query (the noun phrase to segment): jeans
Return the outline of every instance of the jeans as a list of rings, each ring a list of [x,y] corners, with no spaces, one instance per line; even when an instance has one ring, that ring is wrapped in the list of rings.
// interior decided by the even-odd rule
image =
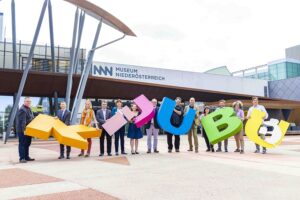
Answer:
[[[265,135],[263,134],[259,134],[260,138],[264,140],[265,140]],[[256,150],[260,151],[260,145],[256,144],[255,143],[256,147]],[[263,147],[263,151],[266,151],[266,149],[267,148]]]
[[[225,139],[224,142],[224,149],[227,150],[228,150],[228,139]],[[222,142],[219,142],[218,145],[218,150],[221,150],[222,148]]]
[[[206,133],[203,127],[202,131],[203,137],[204,137],[207,148],[208,151],[209,149],[209,151],[213,149],[213,145],[211,144],[210,143]]]

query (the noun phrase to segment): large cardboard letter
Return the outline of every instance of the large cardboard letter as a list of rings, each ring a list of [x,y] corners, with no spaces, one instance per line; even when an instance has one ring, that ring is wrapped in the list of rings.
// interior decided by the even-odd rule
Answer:
[[[136,117],[134,122],[138,128],[143,126],[143,125],[147,123],[155,116],[155,111],[152,102],[149,101],[144,95],[140,95],[140,96],[136,98],[133,100],[134,102],[140,110],[141,112],[141,114]]]
[[[81,149],[88,149],[88,144],[85,138],[100,137],[102,132],[93,128],[82,125],[67,126],[62,122],[60,120],[50,116],[42,114],[40,114],[30,123],[26,126],[25,135],[35,137],[40,139],[47,140],[51,135],[61,144]]]
[[[163,130],[172,134],[177,135],[181,135],[185,134],[190,130],[194,120],[195,114],[195,110],[193,109],[189,109],[188,113],[186,113],[180,126],[178,127],[174,127],[171,123],[171,117],[174,109],[176,105],[175,101],[165,97],[162,102],[157,115],[157,119],[158,123]]]
[[[202,119],[202,125],[205,130],[209,140],[211,144],[215,144],[236,134],[241,130],[243,125],[241,120],[237,117],[232,107],[226,107],[225,108],[219,109],[213,112],[206,116]]]
[[[130,110],[128,106],[126,106],[121,109],[121,113],[119,112],[118,112],[104,123],[102,126],[111,137],[115,132],[116,132],[123,126],[127,123],[127,119],[129,121],[134,117],[134,113]]]
[[[254,109],[251,114],[250,118],[247,122],[245,128],[245,132],[248,138],[255,143],[261,146],[268,148],[273,148],[280,144],[289,126],[289,123],[285,121],[281,120],[278,125],[278,120],[276,119],[270,119],[270,121],[265,121],[264,123],[264,119],[265,113],[257,109]],[[266,139],[266,140],[261,139],[258,134],[267,134],[267,133],[271,134],[271,137]],[[268,132],[266,126],[268,126],[273,127],[273,131]],[[260,126],[265,125],[264,128]]]

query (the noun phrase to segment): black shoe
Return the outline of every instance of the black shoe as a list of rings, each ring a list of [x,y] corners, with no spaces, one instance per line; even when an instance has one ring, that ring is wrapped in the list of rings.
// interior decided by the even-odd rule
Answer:
[[[169,148],[168,153],[172,153],[172,150],[170,149]]]
[[[106,154],[109,156],[112,156],[112,154],[110,153]]]
[[[266,154],[266,150],[264,150],[263,149],[262,154]]]
[[[154,153],[158,153],[160,152],[156,149],[155,148]]]
[[[29,161],[35,161],[35,159],[34,158],[30,158],[30,157],[24,160]]]
[[[217,149],[216,152],[222,152],[222,150],[221,149]]]
[[[214,148],[213,147],[211,151],[214,152],[215,152]]]
[[[241,152],[239,151],[241,150],[237,149],[233,152]]]
[[[101,157],[105,155],[101,153],[100,155],[99,153],[99,157]]]
[[[225,152],[228,152],[227,148],[226,150],[225,148]]]
[[[132,155],[135,155],[135,152],[131,152]]]
[[[70,156],[67,156],[66,159],[70,159]]]
[[[193,151],[193,149],[189,149],[186,151]]]
[[[117,156],[120,154],[118,153],[114,154]]]
[[[260,153],[260,150],[257,149],[257,151],[256,149],[254,153]]]
[[[127,153],[125,152],[123,152],[120,154],[127,155]]]
[[[139,154],[140,153],[136,151],[135,154]]]
[[[64,155],[63,157],[62,155],[57,158],[59,159],[64,159]]]
[[[19,163],[26,163],[28,162],[24,159],[19,160]]]
[[[85,154],[81,153],[77,156],[80,157],[81,157]]]
[[[210,152],[212,150],[208,149],[207,148],[206,152]]]
[[[147,154],[150,154],[151,152],[150,148],[149,150],[148,148]]]
[[[179,149],[176,149],[175,152],[179,153],[180,152]]]

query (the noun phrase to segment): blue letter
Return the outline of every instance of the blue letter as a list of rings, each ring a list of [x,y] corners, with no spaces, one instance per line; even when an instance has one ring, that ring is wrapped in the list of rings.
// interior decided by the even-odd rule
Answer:
[[[165,131],[172,134],[177,135],[183,135],[187,133],[190,129],[193,123],[195,115],[195,110],[193,109],[189,109],[188,113],[186,113],[180,126],[178,127],[174,127],[171,123],[171,117],[174,109],[176,105],[176,102],[166,97],[164,97],[164,98],[158,112],[157,116],[157,120],[160,127]]]

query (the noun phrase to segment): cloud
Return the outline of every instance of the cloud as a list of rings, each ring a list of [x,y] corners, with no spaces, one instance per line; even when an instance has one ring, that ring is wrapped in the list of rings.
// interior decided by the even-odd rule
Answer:
[[[127,37],[121,41],[96,52],[95,60],[120,63],[194,71],[205,71],[213,67],[226,65],[231,71],[235,71],[267,63],[267,62],[284,57],[284,48],[299,44],[300,28],[297,24],[300,14],[299,10],[300,2],[295,0],[275,1],[267,0],[263,1],[259,0],[244,1],[236,0],[163,0],[148,0],[143,1],[137,0],[113,0],[91,1],[108,11],[125,23],[137,34],[137,38]],[[71,46],[72,29],[75,7],[61,0],[52,0],[54,16],[55,44],[62,46]],[[31,41],[35,28],[41,7],[43,1],[28,0],[26,1],[16,1],[17,13],[17,36],[19,40]],[[83,48],[90,49],[97,23],[92,17],[86,17],[82,43]],[[0,1],[0,11],[5,11],[5,17],[7,36],[11,36],[10,17],[10,1]],[[115,38],[119,37],[119,33],[104,26],[98,42],[102,44]],[[38,43],[44,44],[49,42],[48,24],[46,15]]]
[[[161,40],[170,40],[174,41],[183,40],[181,39],[185,38],[185,34],[179,30],[167,24],[140,24],[134,27],[134,29],[141,35],[152,38],[152,39]]]

